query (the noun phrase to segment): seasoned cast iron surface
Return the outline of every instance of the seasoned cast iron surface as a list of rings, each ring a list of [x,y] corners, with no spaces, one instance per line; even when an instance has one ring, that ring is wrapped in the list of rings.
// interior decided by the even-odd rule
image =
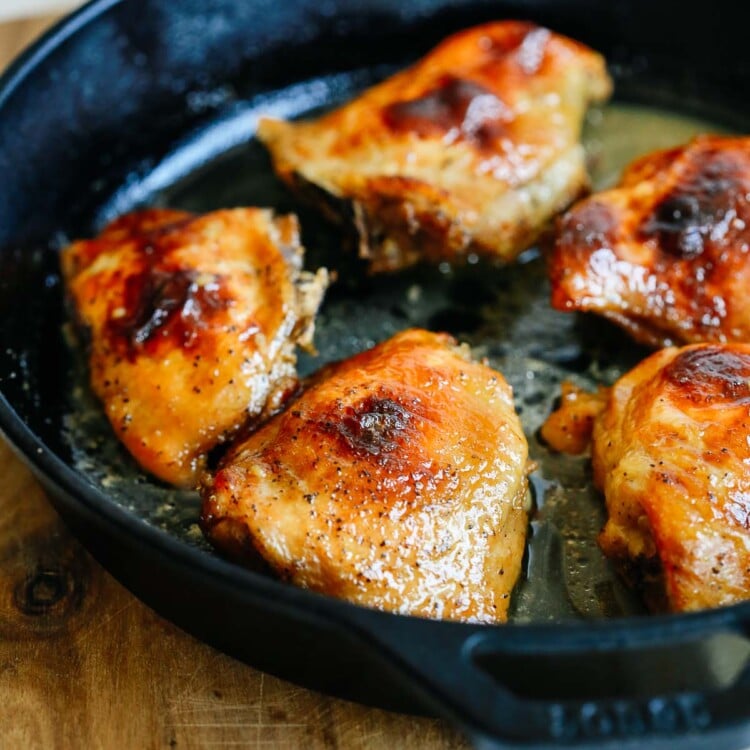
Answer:
[[[647,354],[611,325],[599,320],[552,311],[542,257],[538,248],[526,252],[517,264],[502,268],[476,262],[464,268],[415,268],[399,274],[370,278],[351,250],[342,251],[343,233],[323,223],[314,211],[299,205],[273,177],[268,156],[251,137],[260,111],[291,117],[342,101],[387,72],[383,67],[299,84],[254,101],[233,105],[223,116],[185,141],[148,175],[136,175],[102,208],[97,225],[138,206],[153,203],[199,211],[238,205],[261,205],[300,214],[309,269],[323,264],[338,271],[339,280],[329,291],[317,323],[318,357],[300,356],[300,371],[308,375],[324,363],[352,355],[406,327],[417,326],[452,332],[503,373],[514,388],[516,403],[529,440],[531,456],[538,466],[531,476],[534,505],[525,574],[516,588],[510,616],[517,621],[542,621],[639,613],[640,605],[621,584],[595,543],[604,519],[602,500],[592,487],[588,459],[551,453],[538,439],[538,430],[558,398],[560,382],[567,379],[587,388],[610,383]],[[113,436],[101,409],[88,389],[84,358],[78,353],[70,356],[69,402],[64,419],[64,439],[75,467],[114,501],[187,543],[212,553],[197,528],[198,494],[168,489],[141,473]],[[589,115],[585,139],[596,188],[613,184],[625,162],[651,149],[680,143],[696,133],[721,130],[715,125],[641,106],[612,105]],[[52,295],[59,295],[59,279],[51,268],[46,285]],[[18,378],[23,381],[23,357],[19,357]]]

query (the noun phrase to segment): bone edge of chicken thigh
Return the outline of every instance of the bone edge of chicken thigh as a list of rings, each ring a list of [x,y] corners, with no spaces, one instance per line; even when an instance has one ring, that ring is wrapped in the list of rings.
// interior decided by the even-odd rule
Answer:
[[[435,410],[427,406],[426,422],[408,409],[415,391],[398,383],[360,389],[360,368],[379,368],[372,360],[396,339],[399,345],[411,344],[409,330],[366,352],[326,368],[295,401],[244,442],[237,443],[204,487],[201,525],[209,541],[228,557],[255,568],[260,558],[284,580],[363,605],[405,614],[480,622],[504,622],[512,590],[521,570],[528,519],[527,444],[512,402],[511,390],[499,373],[466,359],[466,350],[444,343],[451,340],[443,335],[438,364],[422,367],[434,377],[442,375],[457,402],[478,408],[478,399],[484,399],[495,420],[491,433],[483,432],[491,417],[482,415],[482,436],[498,441],[490,447],[473,448],[476,464],[454,473],[445,462],[447,437],[434,442],[435,430],[448,429],[453,440],[459,426],[466,434],[466,446],[476,445],[463,416],[441,413],[434,424]],[[348,421],[363,397],[367,401],[377,391],[394,414],[402,414],[415,434],[385,459],[400,461],[413,468],[425,445],[431,460],[425,484],[434,471],[441,481],[408,501],[402,521],[389,520],[389,507],[401,503],[398,487],[383,491],[391,480],[410,483],[409,470],[395,478],[379,471],[378,456],[347,453],[339,438],[351,428]],[[325,477],[330,462],[340,460],[346,500],[334,498],[336,491],[321,492],[319,478],[286,451],[308,450],[304,443],[314,443],[319,476]],[[408,543],[402,538],[411,522],[422,537]],[[446,533],[459,536],[438,552],[437,540]],[[332,512],[339,516],[333,528],[319,526]],[[459,476],[448,495],[442,477]],[[464,396],[458,378],[462,367],[468,372]],[[374,496],[364,477],[383,484]],[[324,413],[326,428],[309,421]],[[350,402],[344,394],[349,387],[360,394]],[[439,394],[437,408],[443,407],[447,392]],[[424,351],[414,351],[414,357],[425,358]],[[336,555],[348,549],[346,561]],[[367,573],[381,565],[381,574]]]
[[[499,263],[509,263],[552,229],[554,216],[589,192],[589,182],[582,145],[576,144],[562,154],[537,177],[497,198],[497,205],[507,217],[502,223],[502,235],[491,240],[478,236],[474,227],[464,221],[460,212],[453,216],[446,214],[440,201],[432,199],[430,183],[394,175],[373,178],[369,183],[381,186],[364,197],[343,196],[334,189],[329,189],[293,168],[285,168],[280,161],[274,165],[278,176],[294,192],[309,204],[315,206],[330,222],[353,228],[359,257],[367,262],[369,272],[374,274],[395,272],[423,262],[434,263],[444,262],[463,263],[471,256],[480,256]],[[538,210],[546,204],[544,221],[534,221],[529,206]],[[274,141],[269,134],[266,138],[269,146]]]

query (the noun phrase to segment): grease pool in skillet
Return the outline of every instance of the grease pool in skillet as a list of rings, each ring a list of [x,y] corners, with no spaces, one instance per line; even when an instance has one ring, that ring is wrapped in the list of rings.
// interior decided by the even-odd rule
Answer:
[[[246,143],[258,113],[266,108],[287,117],[345,97],[370,82],[355,76],[305,88],[303,84],[274,95],[274,99],[241,108],[185,142],[145,179],[132,181],[104,207],[100,220],[151,202],[197,211],[244,204],[272,206],[279,211],[296,211],[301,219],[308,269],[323,265],[339,270],[340,281],[330,289],[317,322],[318,357],[300,356],[300,372],[307,375],[326,362],[350,356],[407,327],[417,326],[452,332],[503,373],[514,388],[517,407],[529,440],[531,458],[539,464],[531,479],[535,503],[524,573],[514,592],[510,618],[519,621],[539,621],[642,613],[639,601],[623,585],[595,543],[604,519],[604,505],[592,486],[588,458],[553,454],[535,437],[567,378],[585,389],[612,382],[648,353],[604,321],[552,311],[542,257],[536,248],[525,252],[516,264],[503,268],[477,262],[458,269],[417,267],[398,274],[370,278],[353,255],[341,252],[341,233],[322,222],[315,212],[299,205],[273,177],[267,155],[257,142]],[[212,554],[197,526],[199,495],[162,486],[140,472],[113,435],[101,409],[88,390],[85,363],[78,356],[65,435],[78,469],[118,503],[173,535]],[[725,132],[717,124],[647,107],[615,104],[590,112],[584,136],[595,188],[611,187],[625,164],[647,151],[682,143],[700,132]],[[183,165],[204,163],[200,169],[185,169]]]

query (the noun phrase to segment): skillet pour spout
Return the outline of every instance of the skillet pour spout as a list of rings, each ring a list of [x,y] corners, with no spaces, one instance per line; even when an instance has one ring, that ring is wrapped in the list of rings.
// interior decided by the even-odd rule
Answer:
[[[300,590],[221,559],[186,533],[197,513],[197,497],[186,492],[174,517],[159,525],[154,514],[164,489],[143,479],[116,449],[100,451],[92,463],[70,419],[80,375],[62,332],[63,306],[56,250],[70,238],[93,235],[110,218],[140,206],[163,203],[195,211],[251,201],[287,212],[299,208],[270,176],[269,160],[252,137],[261,113],[289,119],[339,102],[418,57],[455,30],[499,18],[526,18],[579,40],[608,56],[620,102],[657,105],[747,131],[750,52],[745,39],[750,7],[718,0],[703,14],[674,3],[531,0],[526,2],[365,0],[361,3],[247,0],[95,0],[61,23],[21,56],[0,79],[0,170],[6,182],[0,212],[0,429],[36,474],[70,528],[108,569],[147,604],[188,631],[256,667],[315,689],[390,709],[433,712],[457,724],[478,747],[737,748],[750,745],[750,603],[687,615],[600,618],[572,606],[551,612],[544,622],[524,618],[520,588],[515,621],[504,627],[477,626],[384,614]],[[354,259],[341,258],[326,314],[333,323],[318,342],[322,360],[345,357],[408,324],[444,329],[479,345],[528,390],[516,389],[533,435],[537,416],[551,407],[561,377],[589,377],[588,363],[618,368],[644,355],[601,324],[561,323],[538,302],[546,293],[541,257],[529,255],[518,268],[453,271],[413,269],[398,277],[362,282]],[[311,268],[342,238],[299,209]],[[558,564],[570,544],[558,535],[558,557],[529,556],[527,573],[552,589],[566,577]],[[106,447],[113,439],[93,416],[86,426]],[[590,496],[590,538],[598,532],[597,500]],[[536,541],[555,530],[542,519],[534,529]],[[584,463],[571,464],[570,485],[585,475]],[[514,293],[514,310],[503,312],[501,302]],[[537,479],[539,493],[552,481],[548,474]],[[101,484],[115,469],[122,480]]]

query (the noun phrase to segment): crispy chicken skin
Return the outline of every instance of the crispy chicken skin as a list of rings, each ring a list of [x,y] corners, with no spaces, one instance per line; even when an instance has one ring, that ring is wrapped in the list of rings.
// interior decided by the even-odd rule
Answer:
[[[612,389],[607,406],[595,423],[592,450],[595,483],[604,491],[609,518],[599,540],[605,553],[616,561],[631,583],[641,585],[652,608],[679,611],[707,608],[750,598],[750,344],[704,344],[660,350],[620,379]]]
[[[202,528],[212,544],[235,559],[249,561],[258,553],[282,577],[307,588],[365,605],[406,614],[480,622],[505,621],[510,594],[521,568],[527,524],[527,443],[513,405],[511,389],[498,372],[470,360],[466,351],[447,335],[411,329],[363,353],[325,369],[293,404],[231,450],[203,494]]]
[[[656,346],[682,343],[750,341],[750,259],[750,138],[702,136],[681,147],[654,153],[635,161],[626,171],[619,186],[581,201],[558,221],[555,246],[551,260],[552,304],[556,309],[594,311],[622,326],[638,341]]]
[[[561,401],[559,407],[549,415],[540,430],[540,435],[544,442],[554,451],[574,455],[582,454],[589,448],[595,421],[607,401],[608,389],[600,387],[598,393],[589,393],[579,388],[569,381],[564,381],[561,386]]]
[[[312,344],[313,320],[328,280],[324,269],[313,275],[301,270],[303,250],[299,243],[296,219],[292,216],[274,218],[269,210],[236,208],[197,216],[173,210],[149,210],[128,214],[106,227],[96,239],[75,242],[63,251],[60,262],[76,318],[90,342],[89,357],[91,383],[118,437],[143,468],[165,481],[180,486],[195,486],[209,450],[235,433],[245,422],[276,410],[296,387],[294,346]]]
[[[373,272],[399,269],[426,257],[429,261],[455,260],[472,253],[509,261],[534,242],[549,220],[578,196],[588,185],[580,134],[585,110],[591,102],[606,100],[612,89],[603,58],[583,45],[527,22],[510,21],[487,24],[455,34],[410,68],[373,87],[348,104],[316,120],[295,123],[263,118],[257,134],[270,150],[277,173],[289,185],[318,202],[332,218],[353,218],[358,231],[361,255],[369,259]]]

